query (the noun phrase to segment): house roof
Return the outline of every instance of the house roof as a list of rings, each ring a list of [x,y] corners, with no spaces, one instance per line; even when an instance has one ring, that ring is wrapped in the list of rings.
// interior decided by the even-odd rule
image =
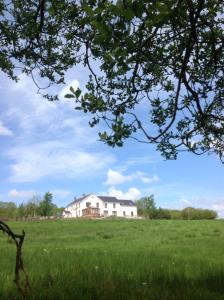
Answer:
[[[81,196],[83,197],[78,198],[74,198],[74,200],[66,206],[66,208],[76,203],[76,202],[80,202],[81,201],[90,195],[92,194],[88,194],[86,195]]]
[[[133,201],[129,200],[125,200],[117,199],[116,197],[104,196],[98,196],[98,198],[99,198],[104,202],[120,203],[120,205],[127,206],[135,206],[135,203]]]
[[[118,200],[120,204],[120,205],[125,206],[136,206],[136,204],[131,200],[122,200],[118,199]]]
[[[118,203],[123,206],[136,206],[134,202],[131,200],[125,200],[117,199],[116,197],[108,196],[96,196],[104,202],[113,203]],[[92,194],[86,194],[88,195],[84,195],[81,197],[76,199],[67,205],[66,208],[76,203],[77,202],[79,202],[91,195]]]
[[[117,202],[117,198],[116,197],[106,196],[96,196],[99,198],[104,202]]]

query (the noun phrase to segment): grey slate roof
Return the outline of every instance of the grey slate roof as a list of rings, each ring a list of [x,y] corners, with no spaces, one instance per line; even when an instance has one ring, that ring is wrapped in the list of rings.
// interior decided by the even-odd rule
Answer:
[[[116,197],[106,196],[96,196],[99,198],[104,202],[117,202],[117,198]]]
[[[116,203],[120,203],[120,205],[127,206],[135,206],[135,203],[133,201],[129,200],[125,200],[117,199],[116,197],[104,196],[98,196],[98,198],[99,198],[104,202],[106,202],[111,203],[109,202]]]
[[[136,206],[136,204],[131,200],[122,200],[118,199],[118,203],[119,201],[120,205],[125,206]]]
[[[96,196],[99,198],[104,202],[113,203],[120,203],[120,205],[125,206],[136,206],[134,202],[131,200],[125,200],[117,199],[116,197],[106,196]],[[67,205],[66,208],[69,207],[69,206],[81,201],[90,195],[92,194],[88,194],[86,195],[85,195],[81,197],[76,199]]]

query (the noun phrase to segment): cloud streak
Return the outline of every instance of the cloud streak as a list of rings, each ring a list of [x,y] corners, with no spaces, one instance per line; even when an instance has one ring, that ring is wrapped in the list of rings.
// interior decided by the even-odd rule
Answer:
[[[139,180],[144,183],[150,183],[148,184],[160,182],[158,181],[160,180],[159,177],[157,175],[153,175],[152,177],[147,176],[144,172],[139,172],[141,171],[134,172],[128,175],[124,175],[122,172],[110,169],[109,169],[107,173],[107,178],[105,184],[109,186],[111,186],[120,185],[124,183],[129,182],[136,180]]]
[[[13,189],[8,192],[8,196],[12,198],[27,198],[31,197],[30,198],[36,194],[35,191],[31,190],[21,190]]]
[[[0,119],[0,136],[13,136],[13,133],[10,129],[3,125],[3,123]]]
[[[62,97],[67,93],[70,85],[78,88],[79,82],[75,79],[59,93],[60,101],[51,102],[38,95],[35,87],[31,79],[22,74],[19,83],[16,85],[8,80],[6,90],[8,94],[3,99],[5,111],[3,110],[4,115],[9,121],[14,123],[16,129],[14,143],[4,151],[3,155],[9,160],[8,167],[9,173],[9,182],[18,183],[39,181],[46,178],[81,178],[94,176],[114,162],[114,156],[103,151],[100,146],[96,145],[98,137],[96,130],[90,129],[87,121],[87,117],[74,110],[74,101]],[[8,135],[12,135],[12,132],[4,126],[0,120],[0,134]],[[19,98],[20,99],[19,106],[14,102]],[[4,99],[9,99],[9,95],[13,101],[4,101]],[[94,145],[94,150],[91,149]]]
[[[55,140],[52,141],[42,142],[14,148],[8,154],[9,158],[14,161],[10,166],[10,182],[35,182],[47,177],[58,178],[78,178],[84,176],[90,177],[95,175],[115,160],[112,156],[94,152],[90,153],[86,151],[73,149],[72,144],[66,143]]]

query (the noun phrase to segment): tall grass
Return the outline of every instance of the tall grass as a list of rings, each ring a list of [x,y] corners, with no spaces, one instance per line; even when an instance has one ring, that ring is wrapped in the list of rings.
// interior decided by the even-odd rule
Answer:
[[[168,221],[118,220],[67,220],[32,222],[14,222],[10,224],[16,232],[24,228],[26,232],[26,238],[24,246],[24,259],[26,268],[29,273],[32,289],[29,299],[136,299],[170,300],[174,299],[189,300],[207,299],[216,300],[224,300],[224,221]],[[8,242],[5,236],[0,235],[0,299],[19,299],[13,283],[13,274],[15,258],[15,252],[14,245]]]

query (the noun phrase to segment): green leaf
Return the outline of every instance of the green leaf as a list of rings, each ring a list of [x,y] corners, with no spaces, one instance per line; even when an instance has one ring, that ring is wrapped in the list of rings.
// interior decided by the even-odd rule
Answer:
[[[75,98],[73,94],[67,94],[63,97],[68,98]]]
[[[70,87],[70,91],[74,94],[75,94],[75,91],[73,87],[71,85]]]
[[[82,91],[78,88],[77,89],[75,92],[75,96],[78,98],[81,94]]]
[[[94,12],[90,6],[86,4],[84,4],[83,3],[82,8],[89,16],[91,16],[95,13]]]
[[[124,9],[122,12],[123,16],[124,14],[125,19],[130,20],[133,18],[134,18],[134,13],[130,8],[128,9]]]

